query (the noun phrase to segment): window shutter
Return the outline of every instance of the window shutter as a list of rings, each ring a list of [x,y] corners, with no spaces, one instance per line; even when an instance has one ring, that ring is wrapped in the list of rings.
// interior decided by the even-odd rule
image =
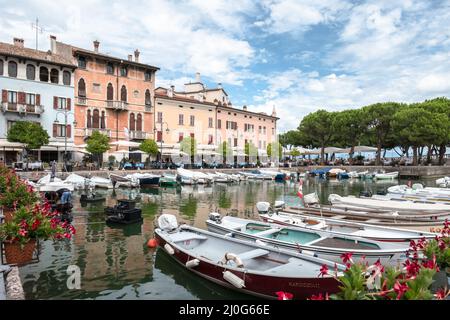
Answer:
[[[57,124],[53,124],[53,137],[57,137]]]
[[[69,138],[71,138],[71,125],[69,125],[71,124],[67,125],[66,130],[66,136]]]
[[[58,97],[54,96],[53,103],[53,107],[54,109],[58,109]]]
[[[2,90],[2,102],[7,102],[8,98],[7,94],[7,90]]]
[[[36,94],[36,105],[39,106],[40,106],[41,102],[40,101],[40,94]]]
[[[67,98],[66,103],[68,104],[66,106],[67,110],[71,110],[71,98]]]
[[[21,104],[25,104],[25,92],[18,92],[18,103]]]

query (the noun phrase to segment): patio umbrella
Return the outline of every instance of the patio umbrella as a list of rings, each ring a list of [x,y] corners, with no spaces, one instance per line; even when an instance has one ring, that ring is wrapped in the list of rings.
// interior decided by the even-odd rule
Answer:
[[[110,145],[118,146],[131,147],[139,147],[140,145],[141,144],[136,142],[125,140],[118,140],[120,141],[111,142]]]

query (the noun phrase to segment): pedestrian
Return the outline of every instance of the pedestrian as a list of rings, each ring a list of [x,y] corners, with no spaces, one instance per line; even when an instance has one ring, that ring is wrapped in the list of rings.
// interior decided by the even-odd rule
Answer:
[[[51,170],[51,174],[50,181],[53,182],[55,177],[56,177],[56,161],[54,160],[52,161]]]

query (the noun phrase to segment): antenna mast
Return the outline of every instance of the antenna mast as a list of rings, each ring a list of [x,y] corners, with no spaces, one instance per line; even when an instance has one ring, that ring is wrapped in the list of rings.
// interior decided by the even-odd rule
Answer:
[[[36,36],[35,34],[36,40],[35,38],[36,42],[36,50],[38,50],[38,36],[39,38],[38,34],[40,33],[42,34],[43,32],[43,28],[39,26],[39,21],[37,17],[35,23],[32,23],[32,29],[35,29],[36,31]]]

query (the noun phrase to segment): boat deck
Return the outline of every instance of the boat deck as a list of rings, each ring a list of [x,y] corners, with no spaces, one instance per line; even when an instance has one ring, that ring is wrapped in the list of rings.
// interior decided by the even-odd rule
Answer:
[[[323,238],[323,239],[313,243],[313,245],[311,242],[311,245],[323,247],[340,248],[345,248],[351,250],[379,250],[380,248],[376,245],[371,243],[365,242],[356,242],[351,240],[347,240],[342,238],[332,237],[328,238]]]

